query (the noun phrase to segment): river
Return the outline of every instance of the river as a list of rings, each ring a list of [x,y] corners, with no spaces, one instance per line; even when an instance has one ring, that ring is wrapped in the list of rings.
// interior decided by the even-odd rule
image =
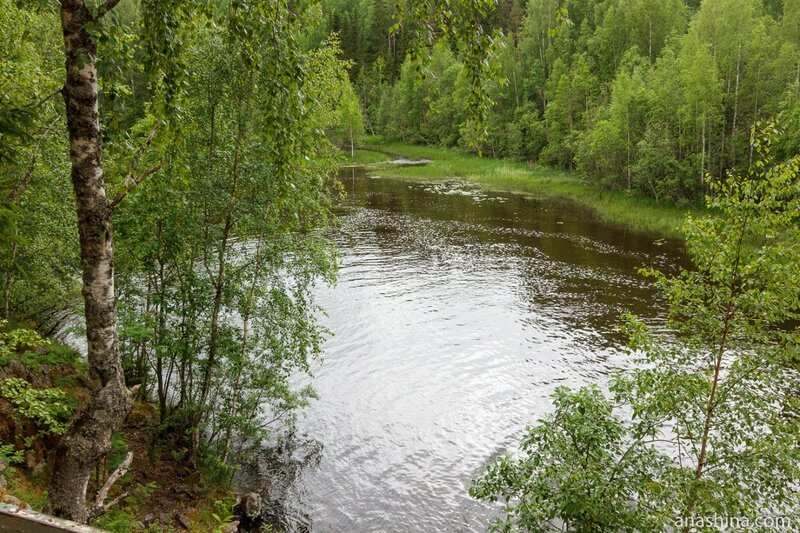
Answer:
[[[495,456],[514,449],[527,426],[551,410],[549,396],[556,387],[607,381],[610,371],[630,364],[616,326],[623,311],[631,311],[657,326],[664,324],[664,302],[650,283],[635,272],[644,264],[670,270],[682,261],[681,243],[603,223],[589,210],[565,200],[486,192],[458,180],[429,183],[370,177],[349,169],[342,177],[348,196],[341,210],[342,225],[334,238],[342,257],[338,285],[318,288],[318,302],[327,313],[321,322],[333,333],[325,346],[325,357],[313,367],[313,383],[320,396],[298,421],[298,433],[322,445],[317,463],[303,471],[290,493],[297,515],[316,532],[427,532],[484,531],[498,508],[471,500],[467,492],[470,480]]]

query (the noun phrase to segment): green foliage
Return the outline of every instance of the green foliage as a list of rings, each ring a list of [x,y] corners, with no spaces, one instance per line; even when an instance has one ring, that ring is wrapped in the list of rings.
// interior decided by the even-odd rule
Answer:
[[[13,356],[19,352],[27,352],[31,350],[36,350],[40,348],[50,348],[55,345],[49,340],[42,337],[35,331],[24,328],[7,329],[9,323],[5,320],[0,320],[0,329],[6,329],[6,331],[0,331],[0,361],[4,361],[3,365]]]
[[[24,504],[35,510],[42,510],[47,494],[38,483],[34,482],[26,476],[18,469],[11,467],[6,470],[6,478],[8,482],[8,492],[16,497]]]
[[[0,382],[0,395],[11,403],[15,409],[12,415],[33,421],[40,429],[41,434],[62,435],[66,430],[67,422],[72,414],[72,410],[65,398],[65,393],[58,389],[35,389],[25,380],[18,378],[6,378]]]
[[[156,482],[151,482],[144,484],[138,484],[131,490],[129,495],[118,505],[112,507],[92,524],[95,527],[108,531],[116,533],[127,533],[140,530],[137,517],[145,504],[150,498],[157,487]]]
[[[467,85],[462,100],[468,112],[464,128],[477,134],[466,140],[471,146],[477,146],[485,137],[486,120],[491,107],[491,102],[486,85],[487,77],[497,77],[496,65],[492,60],[495,50],[495,44],[500,35],[499,31],[492,31],[488,22],[498,5],[497,0],[442,1],[436,0],[411,0],[398,3],[398,21],[410,20],[418,24],[411,30],[415,36],[409,49],[408,60],[411,64],[416,64],[423,54],[429,54],[431,44],[440,40],[457,51],[462,64],[461,73]],[[400,29],[400,22],[393,27],[394,32]]]
[[[111,509],[94,523],[93,525],[106,531],[122,533],[126,533],[137,530],[137,521],[136,516],[127,510],[116,507]]]
[[[19,449],[14,444],[0,444],[0,460],[6,464],[6,469],[0,472],[0,476],[4,476],[7,469],[8,469],[8,465],[21,464],[24,460],[24,451]]]
[[[0,285],[0,317],[49,329],[58,322],[63,311],[70,308],[78,295],[73,266],[77,266],[77,248],[72,246],[77,236],[74,230],[74,208],[71,202],[69,181],[62,178],[68,174],[67,153],[63,144],[63,103],[58,92],[63,83],[62,38],[50,8],[34,9],[20,2],[4,0],[0,4],[0,133]]]
[[[354,138],[362,134],[364,130],[364,122],[358,98],[347,75],[347,70],[351,64],[338,58],[340,52],[338,39],[334,36],[323,43],[321,47],[308,54],[307,66],[311,77],[315,80],[314,84],[310,87],[316,110],[314,117],[318,128],[322,129],[332,141],[342,143],[354,142]]]
[[[110,449],[106,458],[106,468],[110,471],[115,470],[124,460],[129,450],[129,448],[124,436],[121,432],[116,432],[111,436]]]
[[[761,118],[781,116],[788,133],[799,132],[797,71],[800,59],[796,0],[780,9],[757,0],[705,0],[692,7],[679,0],[606,0],[601,2],[529,0],[523,8],[506,2],[496,11],[509,10],[502,16],[474,16],[475,29],[483,24],[487,39],[493,29],[507,33],[485,48],[499,76],[483,76],[477,94],[469,60],[458,46],[435,45],[430,33],[443,21],[435,16],[424,29],[409,24],[404,35],[429,37],[424,52],[424,77],[419,67],[419,48],[398,66],[396,52],[375,57],[345,52],[365,89],[357,92],[370,125],[367,129],[393,140],[446,146],[463,145],[492,155],[550,165],[562,169],[575,169],[603,190],[621,190],[662,202],[700,204],[707,191],[704,181],[707,172],[715,180],[724,178],[729,170],[747,168],[751,162],[748,127]],[[494,104],[482,107],[483,119],[472,123],[464,105],[478,95]],[[328,2],[324,5],[333,20],[354,9],[348,2]],[[788,134],[780,141],[791,154],[799,135]],[[414,9],[434,9],[438,2],[419,2]],[[456,3],[451,15],[458,19],[466,8]],[[455,72],[440,67],[446,53]],[[337,24],[346,42],[352,28]],[[409,40],[398,41],[401,60]],[[360,39],[365,35],[356,31],[351,38]]]
[[[287,10],[276,19],[268,1],[254,6],[251,15],[220,16],[220,23],[202,24],[205,15],[198,15],[198,28],[183,44],[181,59],[187,67],[181,102],[181,128],[171,128],[151,146],[146,157],[164,163],[158,179],[150,182],[120,206],[116,220],[120,292],[124,303],[119,317],[127,377],[152,388],[164,425],[185,439],[189,462],[217,456],[226,458],[234,442],[261,437],[283,421],[291,423],[291,413],[305,404],[308,393],[288,386],[291,374],[308,370],[309,361],[320,352],[323,335],[317,326],[311,288],[316,279],[332,279],[335,262],[322,230],[330,219],[330,155],[336,152],[324,135],[356,134],[360,126],[360,112],[334,39],[321,49],[304,54],[298,47],[298,33],[303,29]],[[145,137],[159,119],[147,114],[132,132]],[[285,37],[277,40],[268,37],[277,32]]]
[[[221,500],[214,500],[214,512],[210,513],[216,524],[215,533],[222,533],[225,527],[234,518],[231,505]]]
[[[558,522],[563,522],[563,531],[658,531],[664,525],[643,505],[632,505],[633,501],[646,501],[650,488],[653,465],[659,461],[656,452],[629,438],[623,419],[613,413],[612,405],[597,386],[589,386],[573,392],[560,386],[553,395],[555,412],[542,420],[526,434],[520,445],[522,457],[517,459],[507,456],[490,465],[486,472],[470,486],[470,496],[489,501],[504,500],[504,517],[493,524],[492,531],[543,531],[556,530]]]
[[[0,364],[6,365],[15,357],[25,368],[36,371],[43,365],[60,365],[64,364],[73,366],[77,374],[83,372],[85,362],[74,348],[54,342],[50,339],[45,339],[36,331],[24,328],[9,329],[6,321],[0,320],[0,329],[6,329],[5,333],[0,331]],[[53,384],[60,388],[74,386],[78,375],[68,375],[57,378],[58,383]]]
[[[496,523],[497,530],[551,531],[563,524],[566,531],[659,531],[667,527],[683,529],[692,517],[717,515],[730,517],[789,516],[799,512],[795,489],[800,478],[799,420],[800,360],[798,331],[793,326],[800,312],[800,230],[797,223],[800,210],[800,155],[783,162],[774,157],[774,137],[780,132],[773,123],[765,123],[752,133],[751,142],[756,158],[748,173],[709,183],[713,195],[706,200],[714,215],[687,219],[684,232],[694,268],[672,277],[650,270],[668,297],[670,335],[655,332],[630,316],[625,327],[636,368],[612,376],[609,400],[595,386],[572,392],[561,389],[555,395],[555,413],[530,430],[522,443],[522,458],[501,458],[471,487],[473,496],[486,500],[506,499],[505,516]]]

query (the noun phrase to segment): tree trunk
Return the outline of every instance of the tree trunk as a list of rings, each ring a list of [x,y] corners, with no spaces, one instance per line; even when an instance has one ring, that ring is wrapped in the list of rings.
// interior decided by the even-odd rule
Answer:
[[[737,59],[734,95],[734,105],[731,138],[731,158],[729,166],[733,168],[735,164],[736,148],[737,121],[738,119],[738,106],[739,90],[741,74],[741,45],[740,45]]]
[[[70,147],[71,174],[76,200],[81,257],[89,365],[94,389],[88,405],[77,415],[56,451],[54,468],[44,512],[84,523],[92,518],[96,511],[86,506],[86,492],[91,473],[98,460],[109,451],[111,434],[120,427],[131,406],[131,395],[125,386],[117,338],[114,281],[111,212],[105,191],[101,158],[102,148],[98,111],[98,89],[95,63],[96,47],[87,29],[93,18],[82,0],[61,0],[61,19],[66,55],[66,82],[62,91],[65,100]]]
[[[3,317],[5,320],[9,320],[10,310],[11,289],[14,281],[14,275],[13,277],[18,250],[18,246],[17,242],[13,242],[11,246],[11,254],[9,263],[7,268],[4,286],[4,306]]]
[[[215,288],[215,294],[212,306],[208,348],[208,355],[204,371],[199,400],[192,422],[192,434],[190,452],[190,462],[196,468],[200,444],[201,422],[206,413],[206,406],[211,386],[212,377],[216,364],[216,358],[219,346],[219,324],[222,307],[223,290],[226,284],[226,267],[227,253],[234,221],[233,216],[237,202],[239,169],[244,132],[244,128],[240,122],[238,129],[234,152],[230,198],[224,221],[218,254],[218,269],[217,274],[213,281]]]
[[[705,183],[705,160],[706,140],[705,136],[706,126],[706,118],[704,115],[703,120],[701,138],[701,164],[700,183],[701,193],[705,194],[704,193]]]

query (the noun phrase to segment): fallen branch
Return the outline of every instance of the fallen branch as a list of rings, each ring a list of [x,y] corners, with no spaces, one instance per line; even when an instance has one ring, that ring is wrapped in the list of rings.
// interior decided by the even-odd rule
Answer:
[[[107,503],[105,502],[109,491],[116,481],[126,473],[129,468],[133,458],[133,452],[128,452],[125,459],[111,475],[103,486],[98,492],[95,499],[94,505],[90,513],[93,519],[98,517],[107,512],[110,508],[118,503],[129,494],[127,492],[123,493]]]

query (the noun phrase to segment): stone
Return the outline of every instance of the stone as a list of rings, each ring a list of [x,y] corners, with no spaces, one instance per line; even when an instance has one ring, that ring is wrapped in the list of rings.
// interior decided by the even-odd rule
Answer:
[[[159,522],[164,525],[168,525],[172,523],[172,519],[169,514],[165,512],[160,512],[158,518]]]
[[[7,487],[6,471],[10,465],[4,460],[0,459],[0,489],[6,489]]]
[[[197,484],[202,481],[202,473],[199,471],[194,471],[185,479],[184,483],[189,486]]]
[[[36,478],[42,478],[45,474],[47,470],[47,464],[46,460],[40,460],[32,470],[32,476]]]
[[[257,518],[261,514],[262,508],[262,499],[260,494],[252,492],[242,494],[241,499],[240,508],[243,515],[251,519]]]
[[[183,527],[184,529],[189,530],[191,526],[191,522],[190,521],[185,515],[179,513],[177,514],[176,515],[176,519],[179,525]]]
[[[230,522],[221,528],[222,533],[235,533],[238,531],[239,523],[238,521],[232,521],[234,522]]]

